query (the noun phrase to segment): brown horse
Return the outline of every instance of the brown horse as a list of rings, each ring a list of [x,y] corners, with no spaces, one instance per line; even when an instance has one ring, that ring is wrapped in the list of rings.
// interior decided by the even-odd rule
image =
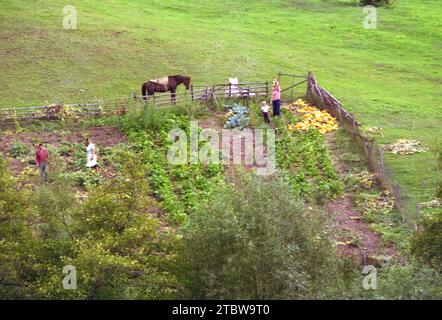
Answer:
[[[174,104],[176,101],[176,90],[179,84],[184,84],[188,91],[190,87],[191,78],[186,76],[178,75],[174,75],[176,76],[171,76],[155,80],[151,80],[147,82],[142,85],[142,95],[144,100],[147,100],[147,96],[151,96],[156,92],[164,92],[171,91],[171,100]]]

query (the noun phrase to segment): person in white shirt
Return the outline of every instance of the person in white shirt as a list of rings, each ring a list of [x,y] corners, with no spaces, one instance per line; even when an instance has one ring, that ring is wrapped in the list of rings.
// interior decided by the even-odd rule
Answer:
[[[96,170],[94,171],[98,171],[97,158],[95,146],[93,143],[91,138],[89,138],[88,137],[87,142],[88,145],[86,150],[87,152],[87,167]]]
[[[269,114],[269,106],[264,100],[261,105],[261,109],[263,116],[265,124],[266,123],[270,123]]]

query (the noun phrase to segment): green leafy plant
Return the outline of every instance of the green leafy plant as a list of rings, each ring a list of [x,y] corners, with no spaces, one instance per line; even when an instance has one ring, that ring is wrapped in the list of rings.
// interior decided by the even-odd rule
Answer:
[[[369,5],[378,6],[376,7],[384,6],[388,7],[393,5],[395,2],[395,0],[354,0],[354,2],[359,2],[360,5]]]
[[[81,201],[77,198],[75,190],[61,180],[33,190],[15,188],[15,181],[7,171],[3,159],[0,158],[0,262],[0,297],[12,299],[173,299],[179,286],[178,282],[169,270],[175,259],[179,239],[171,229],[165,229],[163,224],[154,216],[158,205],[149,195],[149,187],[144,175],[142,163],[134,157],[124,160],[120,178],[106,183],[87,192]],[[65,275],[60,271],[67,265],[73,265],[82,274],[77,278],[78,284],[77,290],[64,290],[62,284]]]
[[[412,252],[426,263],[442,271],[442,212],[438,212],[422,219],[421,224],[421,229],[414,234],[412,241]]]
[[[343,192],[343,185],[333,167],[332,162],[324,143],[323,136],[314,130],[305,133],[293,132],[289,133],[285,129],[277,141],[276,152],[276,159],[278,167],[286,171],[286,175],[294,189],[297,193],[309,196],[317,202],[322,203],[328,198],[334,198]]]
[[[196,207],[183,229],[184,250],[180,258],[179,276],[183,279],[185,289],[183,293],[185,298],[196,299],[286,299],[320,297],[337,282],[337,266],[328,232],[325,226],[325,216],[316,210],[304,211],[302,203],[283,180],[276,178],[262,178],[236,171],[233,185],[219,182],[210,185],[208,189],[210,196]]]
[[[20,142],[16,141],[14,142],[13,142],[10,148],[10,155],[15,158],[17,158],[28,155],[30,152],[29,148],[24,144]]]
[[[67,183],[75,186],[84,188],[88,190],[92,189],[94,187],[102,184],[104,180],[102,176],[98,173],[94,171],[77,171],[70,173],[61,173],[58,175],[58,179]]]

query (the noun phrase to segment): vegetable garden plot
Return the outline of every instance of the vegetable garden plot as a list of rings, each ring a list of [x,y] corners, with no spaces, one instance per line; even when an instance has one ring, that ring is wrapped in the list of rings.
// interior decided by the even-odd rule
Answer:
[[[248,126],[250,122],[249,110],[247,107],[237,104],[235,104],[231,106],[227,106],[228,110],[229,110],[223,117],[225,120],[224,128],[227,129],[231,129],[236,128],[243,129],[247,127]]]
[[[322,204],[328,199],[334,199],[342,193],[343,187],[335,170],[324,142],[324,137],[316,129],[308,132],[293,132],[285,131],[281,137],[277,140],[276,155],[277,166],[290,182],[295,192],[301,197],[312,200],[318,203]]]
[[[36,146],[40,143],[44,143],[50,152],[51,158],[49,165],[51,171],[56,168],[65,168],[66,172],[70,174],[74,171],[86,170],[86,153],[84,143],[86,136],[93,137],[96,144],[99,150],[98,154],[101,165],[106,161],[106,151],[126,141],[126,137],[122,134],[118,128],[111,126],[100,126],[98,127],[90,127],[84,130],[63,130],[36,132],[27,132],[15,133],[11,131],[4,131],[0,137],[0,152],[8,160],[8,166],[12,173],[19,175],[28,169],[35,168],[35,154]],[[104,165],[102,172],[104,175],[113,170],[110,165]]]

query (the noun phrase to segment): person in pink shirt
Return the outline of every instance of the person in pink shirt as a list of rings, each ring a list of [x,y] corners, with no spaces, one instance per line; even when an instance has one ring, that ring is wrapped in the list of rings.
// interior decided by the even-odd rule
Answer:
[[[273,81],[272,97],[273,113],[273,117],[278,116],[280,116],[280,99],[281,91],[279,83],[275,78]]]

